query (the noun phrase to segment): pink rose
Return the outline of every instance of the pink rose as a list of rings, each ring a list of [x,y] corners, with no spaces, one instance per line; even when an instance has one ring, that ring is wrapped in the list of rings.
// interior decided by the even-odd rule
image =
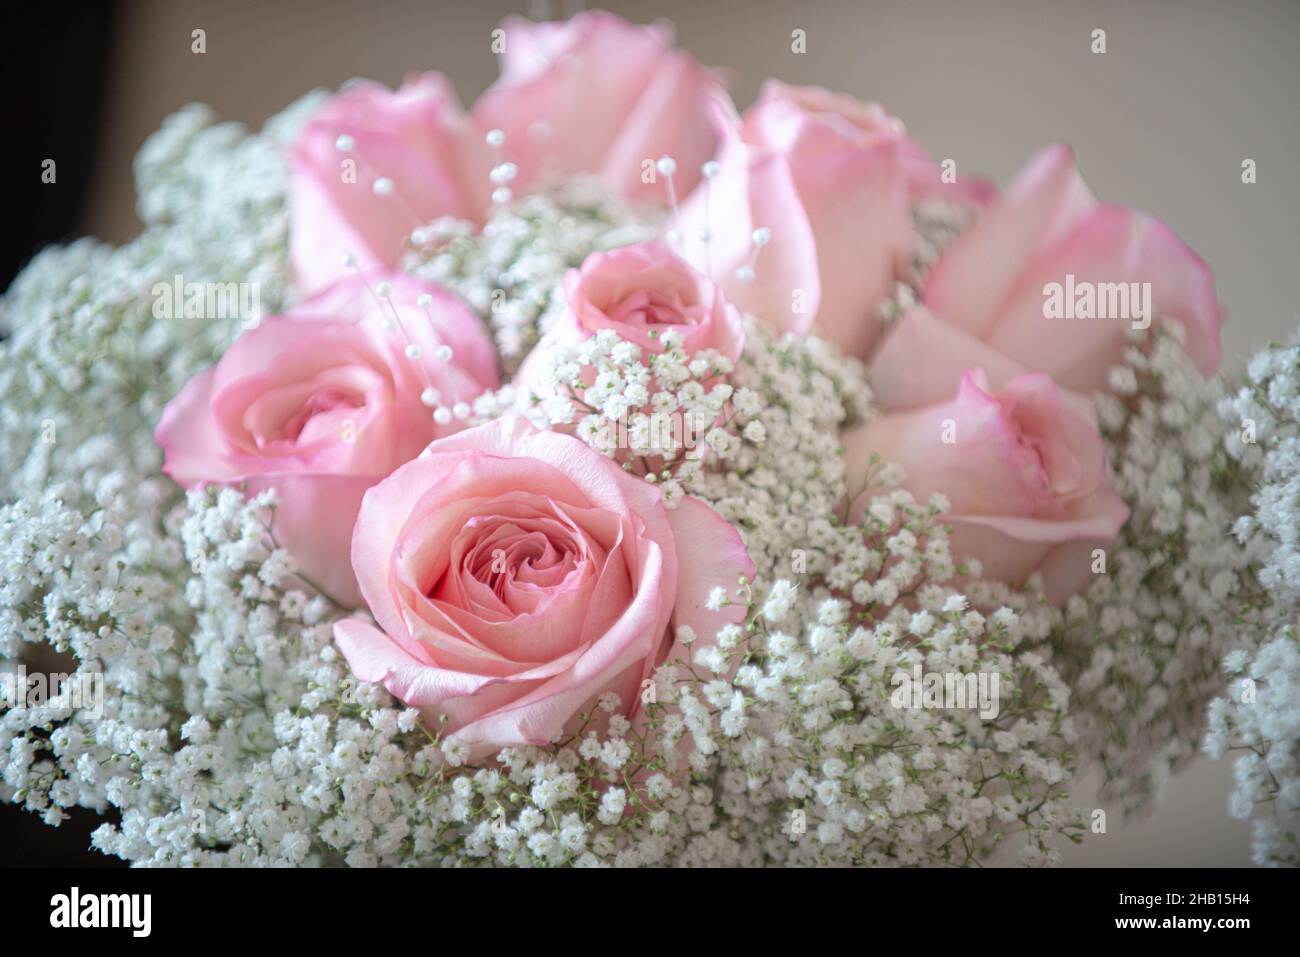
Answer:
[[[743,604],[710,611],[705,606],[715,585],[734,593],[740,575],[752,576],[754,568],[736,531],[701,501],[689,497],[667,510],[657,488],[631,475],[575,438],[533,428],[516,415],[442,440],[365,494],[353,541],[352,559],[361,590],[379,627],[355,618],[335,624],[335,639],[358,679],[382,682],[398,699],[421,710],[431,728],[444,716],[450,737],[468,747],[471,761],[489,758],[506,745],[547,745],[604,692],[616,691],[629,718],[639,706],[642,684],[674,648],[676,629],[687,625],[705,642],[724,624],[742,620]]]
[[[536,23],[513,17],[505,20],[501,78],[475,103],[474,116],[484,130],[499,129],[505,133],[503,156],[518,165],[515,188],[528,188],[578,174],[593,174],[614,191],[629,198],[662,203],[668,198],[664,182],[643,183],[643,164],[669,154],[677,163],[675,187],[682,197],[699,181],[701,165],[715,153],[716,135],[711,122],[710,102],[726,94],[714,75],[687,54],[673,49],[670,25],[635,26],[608,12],[582,12],[566,22]]]
[[[1113,488],[1104,445],[1091,414],[1064,400],[1048,376],[1038,373],[1017,376],[995,392],[981,369],[963,373],[956,397],[910,411],[893,413],[844,435],[848,487],[861,487],[872,452],[903,467],[907,474],[904,486],[921,503],[937,492],[947,497],[952,506],[944,521],[955,529],[950,540],[955,558],[979,558],[985,577],[1019,585],[1035,572],[1042,574],[1048,599],[1061,605],[1092,578],[1093,549],[1109,546],[1128,517],[1128,509]],[[858,519],[870,500],[865,492],[852,505],[850,518]]]
[[[564,281],[567,323],[556,331],[565,338],[587,338],[606,328],[652,352],[663,352],[661,337],[670,330],[681,334],[683,350],[690,356],[710,348],[734,362],[742,351],[745,335],[738,311],[726,301],[719,287],[660,242],[649,242],[589,255],[578,269],[569,270]]]
[[[297,280],[304,289],[316,289],[344,274],[343,257],[350,253],[360,269],[396,265],[413,231],[444,215],[482,224],[489,206],[491,157],[482,133],[463,112],[453,89],[441,74],[428,73],[410,77],[396,93],[373,82],[358,82],[330,99],[304,128],[291,149],[291,200],[290,253]]]
[[[273,486],[280,497],[272,529],[277,541],[292,554],[302,572],[339,602],[356,606],[361,600],[348,559],[352,529],[365,490],[414,457],[431,441],[464,427],[452,417],[439,424],[429,403],[445,408],[498,386],[495,352],[479,318],[450,294],[397,272],[342,280],[280,316],[269,317],[237,339],[214,368],[195,376],[165,408],[154,437],[165,453],[164,471],[182,486],[246,483],[251,493]],[[382,280],[389,282],[391,309],[382,307],[371,289]],[[393,322],[393,309],[416,349],[408,351]],[[449,358],[438,354],[444,345],[452,350]]]
[[[1154,318],[1175,320],[1185,328],[1187,352],[1206,375],[1216,369],[1221,357],[1220,314],[1211,269],[1161,222],[1121,206],[1098,205],[1078,174],[1071,150],[1057,145],[1037,155],[997,204],[951,245],[936,265],[924,288],[924,307],[908,311],[884,340],[868,367],[873,388],[884,408],[911,408],[947,398],[964,368],[980,366],[996,387],[1027,369],[1045,372],[1062,387],[1085,393],[1108,388],[1108,370],[1121,362],[1129,328]],[[1134,284],[1125,293],[1131,318],[1048,318],[1046,312],[1053,283],[1064,289],[1092,287],[1098,305],[1121,291],[1116,284]],[[1141,283],[1150,283],[1150,315],[1143,320],[1132,306],[1143,298]]]
[[[946,182],[941,168],[919,142],[907,136],[904,122],[878,103],[860,101],[851,96],[816,86],[793,86],[771,79],[765,82],[758,101],[748,112],[765,127],[770,142],[797,136],[824,136],[827,149],[840,148],[843,140],[855,140],[864,145],[880,135],[900,135],[900,156],[910,198],[916,201],[934,198],[954,203],[984,206],[997,196],[994,186],[982,177],[960,176],[952,182]]]
[[[979,184],[944,187],[940,173],[918,144],[908,139],[900,122],[880,107],[814,87],[792,87],[769,80],[758,102],[739,119],[727,123],[717,175],[694,192],[683,211],[681,233],[692,262],[717,277],[733,302],[777,328],[800,332],[817,331],[849,354],[864,358],[880,331],[879,304],[893,292],[896,275],[910,256],[914,238],[909,200],[939,195],[970,202],[986,199],[987,188]],[[753,233],[758,227],[770,232],[766,244],[756,248]],[[707,246],[698,238],[706,229],[711,236]]]

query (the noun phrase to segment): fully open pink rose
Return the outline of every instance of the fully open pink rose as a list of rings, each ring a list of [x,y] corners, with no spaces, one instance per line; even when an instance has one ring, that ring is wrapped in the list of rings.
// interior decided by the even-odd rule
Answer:
[[[468,747],[471,760],[489,758],[506,745],[547,744],[606,691],[619,694],[624,715],[632,716],[640,704],[641,683],[672,652],[677,627],[688,626],[705,642],[724,624],[741,620],[744,605],[709,611],[705,606],[715,585],[734,591],[739,575],[753,576],[753,566],[737,533],[709,507],[689,496],[669,511],[656,487],[628,474],[575,438],[532,428],[522,417],[511,417],[443,439],[365,494],[352,545],[353,566],[377,627],[354,617],[335,625],[335,639],[358,679],[382,682],[398,699],[421,710],[431,727],[444,716],[452,738]]]
[[[305,289],[315,289],[344,274],[343,257],[349,253],[361,269],[396,265],[412,231],[444,215],[481,223],[489,208],[491,155],[481,132],[463,112],[453,89],[439,73],[412,76],[395,92],[373,82],[358,82],[330,99],[304,128],[291,149],[291,200],[290,251],[297,281]]]
[[[726,94],[714,74],[685,53],[673,49],[671,27],[663,23],[640,27],[603,11],[581,13],[564,22],[534,23],[512,16],[503,23],[504,37],[500,79],[482,95],[473,110],[482,129],[500,129],[506,135],[502,154],[519,167],[515,187],[529,188],[578,174],[593,174],[613,190],[629,198],[664,203],[668,199],[665,183],[643,181],[644,163],[668,155],[677,160],[676,188],[682,196],[699,181],[701,167],[714,153],[717,138],[710,119],[710,102]]]
[[[1128,509],[1113,488],[1103,441],[1090,414],[1064,402],[1048,376],[1036,373],[1018,376],[996,391],[980,369],[964,372],[955,397],[911,411],[890,414],[845,434],[847,480],[850,488],[862,487],[872,452],[906,469],[905,487],[922,503],[936,492],[947,497],[952,508],[945,521],[954,527],[951,543],[955,557],[980,559],[985,576],[1018,585],[1036,571],[1042,574],[1048,598],[1059,605],[1091,580],[1094,548],[1109,546],[1128,517]],[[865,492],[852,505],[851,518],[858,519],[870,501]]]
[[[349,559],[352,528],[365,490],[418,454],[430,441],[463,427],[454,417],[439,425],[426,398],[442,408],[471,399],[499,384],[494,351],[480,320],[468,308],[447,293],[398,272],[342,280],[284,315],[270,317],[235,341],[215,367],[194,377],[165,408],[154,437],[165,453],[164,471],[184,487],[244,483],[254,492],[273,486],[280,495],[272,532],[292,554],[302,572],[339,601],[354,606],[361,602]],[[391,308],[383,307],[370,288],[383,280],[389,282]],[[394,324],[394,311],[419,353],[411,358]],[[437,353],[443,345],[453,350],[447,359]]]
[[[895,277],[910,255],[914,238],[909,201],[939,194],[958,201],[983,202],[988,188],[982,184],[945,186],[937,168],[919,145],[907,137],[900,122],[880,107],[814,87],[793,87],[769,80],[758,102],[739,120],[727,121],[718,175],[696,190],[684,209],[682,232],[689,257],[700,268],[713,271],[731,299],[777,328],[818,332],[852,355],[864,357],[880,332],[879,304],[893,292]],[[753,233],[758,227],[770,231],[768,242],[756,250]],[[698,237],[706,230],[711,237],[706,247]]]
[[[1084,393],[1108,388],[1108,370],[1121,362],[1128,329],[1155,319],[1173,319],[1185,328],[1187,352],[1206,375],[1219,364],[1221,315],[1210,268],[1160,221],[1126,208],[1097,204],[1080,177],[1070,149],[1057,145],[1037,155],[1003,197],[945,251],[924,288],[924,307],[908,311],[884,339],[868,367],[873,389],[884,408],[912,408],[947,398],[964,369],[979,365],[997,387],[1025,370],[1045,371],[1061,386]],[[1138,283],[1137,296],[1129,296],[1129,312],[1141,296],[1141,283],[1150,283],[1150,317],[1047,318],[1050,286],[1093,290],[1098,301],[1119,302],[1120,284]]]

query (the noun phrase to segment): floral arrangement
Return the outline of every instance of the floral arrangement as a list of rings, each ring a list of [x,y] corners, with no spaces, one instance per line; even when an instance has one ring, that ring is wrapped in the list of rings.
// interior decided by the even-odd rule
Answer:
[[[505,22],[501,77],[467,113],[440,74],[310,95],[252,134],[193,106],[170,118],[136,160],[143,235],[118,249],[85,240],[38,255],[2,299],[0,482],[0,659],[70,678],[36,707],[12,695],[0,717],[0,795],[58,824],[75,805],[104,813],[93,846],[139,865],[946,865],[983,863],[1004,847],[1034,865],[1099,828],[1096,811],[1071,804],[1071,781],[1100,766],[1116,806],[1142,808],[1196,751],[1240,754],[1232,814],[1255,818],[1258,863],[1298,863],[1292,821],[1300,801],[1300,654],[1293,622],[1300,581],[1295,510],[1300,351],[1263,352],[1240,384],[1219,379],[1221,311],[1209,268],[1155,217],[1093,200],[1065,146],[1044,149],[1003,192],[932,159],[891,113],[842,95],[769,81],[756,104],[738,114],[717,75],[674,47],[668,31],[593,12],[560,23]]]

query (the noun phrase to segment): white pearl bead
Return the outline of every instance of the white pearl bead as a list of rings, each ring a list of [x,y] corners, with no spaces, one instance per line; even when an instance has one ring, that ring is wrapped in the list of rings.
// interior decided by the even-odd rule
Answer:
[[[410,359],[415,360],[420,358],[421,352],[419,346],[412,344],[408,344],[405,348],[405,355]]]
[[[342,152],[347,152],[352,150],[355,144],[352,136],[345,134],[340,134],[337,138],[335,144],[336,149]]]
[[[373,193],[377,196],[385,196],[391,194],[394,188],[393,182],[390,178],[384,177],[380,177],[374,181],[372,188]]]
[[[435,407],[440,397],[439,391],[430,386],[424,389],[421,394],[421,400],[424,405],[431,408]]]
[[[665,155],[659,158],[655,165],[658,172],[662,175],[667,176],[671,176],[675,173],[676,167],[676,161],[670,156]]]
[[[505,142],[505,135],[503,131],[499,129],[494,129],[487,132],[485,139],[486,143],[492,147],[500,147]]]
[[[435,351],[435,356],[440,360],[446,362],[451,360],[453,356],[453,351],[451,347],[447,345],[440,345]]]

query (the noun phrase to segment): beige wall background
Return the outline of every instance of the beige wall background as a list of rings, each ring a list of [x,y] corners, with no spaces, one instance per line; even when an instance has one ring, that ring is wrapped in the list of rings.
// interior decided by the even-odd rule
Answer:
[[[1300,4],[1294,0],[1104,0],[1068,3],[1051,0],[738,0],[611,0],[603,6],[636,21],[671,20],[680,44],[707,64],[731,68],[733,97],[743,108],[766,76],[828,86],[886,104],[938,158],[954,158],[960,171],[984,173],[1004,185],[1035,148],[1058,139],[1074,145],[1084,174],[1098,197],[1148,210],[1166,221],[1214,267],[1230,319],[1225,330],[1225,366],[1237,366],[1260,343],[1287,336],[1300,319],[1300,191],[1296,181],[1300,139]],[[125,5],[115,39],[115,67],[108,91],[104,151],[85,228],[106,239],[122,242],[137,232],[130,158],[166,115],[192,100],[208,102],[221,117],[256,125],[306,91],[363,75],[395,84],[409,71],[439,69],[448,75],[468,105],[497,74],[489,34],[505,14],[564,15],[578,8],[573,2],[285,0],[273,3],[136,0]],[[1122,824],[1113,813],[1109,831],[1065,852],[1074,865],[1248,865],[1248,827],[1225,816],[1231,765],[1201,761],[1174,782],[1162,804],[1142,820]],[[1258,183],[1241,183],[1241,163],[1256,160]],[[191,30],[207,33],[207,53],[191,53]],[[1090,52],[1094,29],[1106,30],[1106,54]],[[791,31],[806,31],[807,52],[791,52]],[[1090,807],[1096,781],[1084,781],[1075,796]]]

